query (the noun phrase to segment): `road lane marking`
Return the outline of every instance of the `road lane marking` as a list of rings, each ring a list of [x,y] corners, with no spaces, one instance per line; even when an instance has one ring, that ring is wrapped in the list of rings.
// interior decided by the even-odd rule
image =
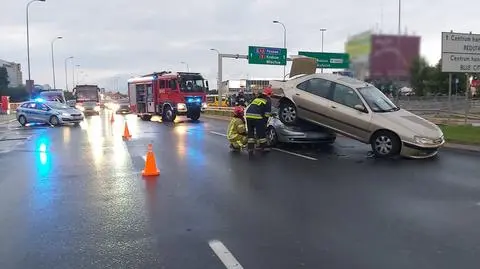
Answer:
[[[285,150],[277,148],[273,148],[271,149],[279,152],[282,152],[288,154],[299,157],[314,161],[315,161],[319,160],[317,159],[316,158],[301,154]]]
[[[227,269],[243,269],[243,267],[228,249],[221,241],[217,240],[212,240],[208,242],[211,248],[215,253],[219,259],[220,259]]]
[[[277,148],[272,148],[272,150],[273,150],[284,153],[299,157],[314,161],[318,161],[318,159],[316,158],[301,154],[285,150]],[[226,137],[228,136],[225,134],[213,131],[210,131],[210,133],[221,136]]]
[[[210,133],[221,136],[226,137],[227,137],[227,135],[219,132],[211,131],[210,132]]]

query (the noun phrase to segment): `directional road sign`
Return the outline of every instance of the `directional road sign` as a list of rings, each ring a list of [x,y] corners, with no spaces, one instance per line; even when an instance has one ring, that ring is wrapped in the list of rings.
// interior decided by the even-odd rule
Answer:
[[[317,68],[332,69],[348,69],[350,63],[349,58],[349,54],[343,53],[331,53],[313,52],[299,51],[298,55],[301,55],[317,59]]]
[[[286,65],[287,59],[287,49],[281,48],[265,47],[249,46],[248,59],[248,64],[275,65]]]
[[[455,73],[453,72],[466,73],[480,73],[480,35],[462,33],[442,32],[442,72],[448,72]]]

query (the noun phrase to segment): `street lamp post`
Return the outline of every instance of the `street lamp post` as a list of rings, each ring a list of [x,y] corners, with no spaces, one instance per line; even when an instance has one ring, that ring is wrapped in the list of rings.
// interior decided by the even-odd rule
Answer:
[[[54,90],[56,90],[56,86],[55,69],[54,51],[54,43],[55,41],[63,38],[62,36],[58,36],[52,40],[51,43],[51,48],[52,66],[53,82],[53,86]]]
[[[277,20],[274,20],[273,23],[282,25],[282,26],[284,30],[284,36],[283,45],[286,50],[287,47],[286,43],[287,35],[287,31],[285,25],[281,22]],[[283,79],[284,78],[285,80],[286,69],[286,65],[284,65]]]
[[[75,58],[72,56],[65,58],[65,85],[66,86],[65,90],[67,91],[69,90],[68,87],[68,71],[67,64],[68,60]]]
[[[181,64],[185,64],[187,68],[187,71],[190,72],[189,66],[187,62],[183,62],[182,60]]]
[[[320,29],[321,33],[321,51],[323,54],[324,50],[324,32],[328,31],[327,30],[326,28],[322,28]],[[321,73],[323,73],[323,68],[321,68]]]
[[[75,86],[78,85],[79,81],[79,69],[80,65],[78,63],[76,66],[75,64],[74,71],[74,76],[76,76]]]
[[[32,0],[26,4],[26,21],[27,39],[27,57],[28,75],[28,79],[30,82],[31,78],[31,74],[30,59],[30,48],[29,29],[29,8],[32,3],[37,2],[44,2],[47,0]],[[30,90],[32,89],[27,89]]]

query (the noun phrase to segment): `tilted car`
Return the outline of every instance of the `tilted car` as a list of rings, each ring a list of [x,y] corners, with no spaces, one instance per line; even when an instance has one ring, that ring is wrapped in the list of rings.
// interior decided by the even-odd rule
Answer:
[[[23,103],[18,107],[16,111],[17,119],[22,126],[24,126],[28,123],[47,123],[56,126],[61,125],[67,123],[72,123],[77,125],[85,118],[82,112],[74,108],[72,108],[62,103],[53,101],[41,101],[35,100],[33,101],[28,101]]]
[[[279,108],[279,118],[285,125],[294,125],[301,119],[329,129],[367,144],[371,144],[372,149],[376,156],[385,157],[400,155],[413,158],[424,158],[431,157],[437,154],[438,150],[444,143],[444,137],[440,128],[433,123],[396,106],[393,102],[378,89],[372,85],[362,81],[348,77],[331,74],[315,74],[316,65],[310,67],[303,65],[301,71],[292,70],[293,77],[285,81],[271,81],[274,93],[276,104]],[[292,69],[296,66],[294,61]]]

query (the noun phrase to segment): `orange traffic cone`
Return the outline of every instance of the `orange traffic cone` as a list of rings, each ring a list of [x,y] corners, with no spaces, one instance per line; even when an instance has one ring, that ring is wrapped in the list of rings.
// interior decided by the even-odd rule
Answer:
[[[152,148],[152,144],[148,144],[148,149],[146,157],[145,166],[144,170],[142,170],[142,175],[145,176],[158,176],[160,175],[160,171],[157,169],[155,157]]]
[[[123,137],[124,140],[128,140],[131,139],[132,136],[131,135],[128,128],[127,122],[125,122],[124,132]]]
[[[110,121],[111,121],[112,124],[114,121],[114,114],[112,113]]]

